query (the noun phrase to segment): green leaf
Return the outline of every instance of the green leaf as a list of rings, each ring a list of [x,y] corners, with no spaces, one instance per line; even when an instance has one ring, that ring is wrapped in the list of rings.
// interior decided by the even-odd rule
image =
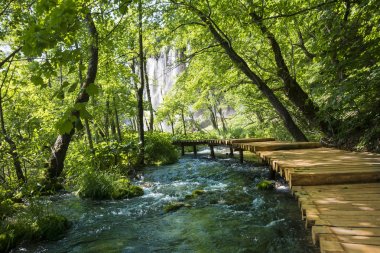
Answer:
[[[70,133],[73,127],[72,121],[69,119],[67,119],[62,122],[58,124],[58,129],[60,134],[65,134],[66,132],[66,134]]]
[[[41,86],[44,85],[44,82],[41,76],[32,75],[31,80],[32,83],[37,86]]]
[[[91,96],[96,95],[100,91],[99,87],[94,84],[89,84],[87,88],[85,89],[87,93]]]
[[[56,93],[56,97],[59,99],[64,99],[65,98],[64,93],[64,91],[60,89],[60,91],[59,89]]]
[[[75,122],[75,128],[79,131],[83,129],[84,127],[80,119],[81,118],[77,118],[77,120]]]
[[[74,83],[69,87],[68,92],[70,93],[74,91],[75,91],[75,90],[77,87],[78,83],[74,82],[76,83]]]
[[[86,119],[91,119],[92,117],[92,115],[84,108],[80,110],[80,117]]]
[[[70,83],[68,81],[64,81],[62,84],[61,88],[64,88],[70,85]]]

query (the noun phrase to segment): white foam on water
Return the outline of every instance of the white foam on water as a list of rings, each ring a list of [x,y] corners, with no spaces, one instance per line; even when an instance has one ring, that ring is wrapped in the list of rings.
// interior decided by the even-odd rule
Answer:
[[[284,218],[282,219],[272,221],[266,225],[264,226],[267,227],[271,227],[277,225],[277,224],[282,222],[286,220]]]

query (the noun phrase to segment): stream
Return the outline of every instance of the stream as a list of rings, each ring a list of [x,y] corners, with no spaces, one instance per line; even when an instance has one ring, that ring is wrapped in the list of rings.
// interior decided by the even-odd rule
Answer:
[[[171,165],[146,168],[143,179],[134,183],[144,188],[144,196],[128,200],[114,201],[100,201],[82,200],[72,194],[65,194],[51,197],[47,200],[49,207],[69,218],[74,224],[63,239],[53,242],[42,242],[37,244],[23,245],[11,252],[52,252],[56,253],[73,252],[179,252],[260,252],[285,252],[300,253],[317,252],[311,241],[310,232],[305,229],[297,204],[286,186],[281,185],[270,191],[257,190],[255,185],[268,176],[268,167],[249,164],[240,164],[236,160],[228,158],[213,160],[201,155],[195,158],[189,154],[180,159],[178,163]],[[183,201],[192,206],[182,208],[174,212],[164,213],[164,206],[175,201]],[[185,200],[186,195],[190,194],[195,190],[205,190],[204,194],[200,195],[193,199]]]

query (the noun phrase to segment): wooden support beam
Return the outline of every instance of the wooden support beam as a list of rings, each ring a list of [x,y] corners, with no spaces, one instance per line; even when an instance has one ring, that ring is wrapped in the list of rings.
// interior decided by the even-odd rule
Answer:
[[[197,154],[197,149],[196,145],[193,145],[193,152],[196,157]]]
[[[239,157],[240,163],[243,163],[244,160],[242,159],[244,158],[243,155],[243,150],[241,149],[239,149]]]
[[[210,155],[212,159],[215,159],[214,146],[213,145],[209,145],[210,149]]]
[[[181,154],[182,156],[185,155],[185,146],[183,145],[181,145]]]
[[[270,171],[269,179],[274,180],[275,178],[276,171],[270,167],[269,168],[269,173]]]
[[[234,156],[234,153],[233,148],[234,147],[230,146],[230,151],[229,156],[232,157]]]

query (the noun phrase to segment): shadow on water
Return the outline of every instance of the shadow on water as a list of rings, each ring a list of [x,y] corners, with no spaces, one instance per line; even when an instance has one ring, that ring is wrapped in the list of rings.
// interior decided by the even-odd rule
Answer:
[[[135,182],[144,188],[145,195],[134,199],[118,201],[96,201],[82,200],[70,194],[52,197],[48,204],[54,209],[66,216],[73,222],[73,227],[64,238],[58,241],[20,247],[14,252],[160,252],[289,252],[298,253],[317,252],[316,248],[312,245],[309,232],[304,229],[296,202],[286,189],[270,191],[260,191],[255,188],[256,183],[267,177],[268,168],[246,164],[239,164],[236,160],[230,159],[211,160],[203,157],[184,156],[177,164],[166,166],[148,168],[140,181]],[[164,213],[163,206],[175,201],[183,201],[192,206],[182,208],[175,212]],[[202,194],[190,200],[184,197],[196,189],[206,191]]]

